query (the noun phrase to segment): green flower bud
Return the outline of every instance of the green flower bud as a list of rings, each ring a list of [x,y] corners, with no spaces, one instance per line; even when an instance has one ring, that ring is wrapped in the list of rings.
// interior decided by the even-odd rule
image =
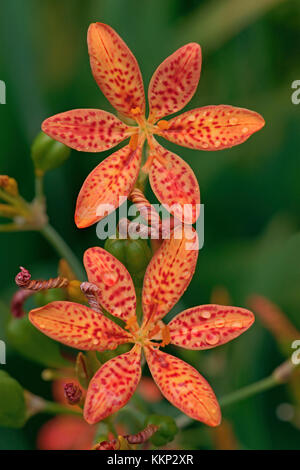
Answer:
[[[153,414],[147,418],[146,425],[153,424],[159,427],[158,431],[151,437],[151,442],[156,446],[161,446],[165,445],[173,440],[178,431],[178,429],[174,419],[168,416],[158,415]]]
[[[125,250],[126,256],[126,263],[128,271],[134,275],[143,276],[146,270],[148,264],[152,256],[152,252],[148,245],[146,240],[140,239],[135,240],[126,240],[126,246]]]
[[[46,305],[54,301],[61,301],[66,299],[65,291],[64,293],[63,289],[60,289],[56,288],[58,289],[51,289],[43,291],[37,292],[34,297],[36,303],[38,307],[41,307]]]
[[[31,156],[35,166],[36,171],[43,173],[56,168],[63,164],[69,157],[71,152],[70,148],[59,142],[52,139],[44,133],[40,132],[34,141],[31,147]]]
[[[24,425],[26,418],[26,407],[23,389],[19,383],[8,374],[2,370],[0,370],[0,426],[18,428],[22,427]]]
[[[27,316],[18,319],[12,318],[8,323],[6,332],[8,341],[16,351],[25,357],[33,361],[49,367],[65,367],[70,365],[69,361],[68,361],[61,356],[60,351],[59,343],[56,342],[37,330],[30,322]]]
[[[125,247],[125,243],[127,240],[108,238],[105,243],[104,247],[106,251],[110,253],[125,265],[126,261]]]
[[[108,239],[105,244],[104,248],[123,263],[128,270],[132,277],[136,280],[142,280],[144,276],[147,266],[152,256],[152,252],[148,245],[147,241],[142,239],[138,239],[134,240],[130,239]]]

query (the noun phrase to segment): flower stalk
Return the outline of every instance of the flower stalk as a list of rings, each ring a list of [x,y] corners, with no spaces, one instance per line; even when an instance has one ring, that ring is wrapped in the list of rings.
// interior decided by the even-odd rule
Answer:
[[[293,371],[297,367],[289,360],[284,362],[273,371],[272,374],[258,381],[244,387],[220,398],[219,401],[221,408],[228,406],[256,395],[263,392],[271,389],[277,386],[287,382],[291,376]],[[182,428],[186,427],[191,424],[193,420],[187,416],[182,414],[176,420],[178,427]]]
[[[40,229],[40,232],[49,243],[51,244],[58,254],[60,256],[68,261],[68,263],[76,275],[78,279],[84,280],[86,276],[83,269],[81,264],[73,252],[64,240],[54,228],[49,224],[48,224]]]

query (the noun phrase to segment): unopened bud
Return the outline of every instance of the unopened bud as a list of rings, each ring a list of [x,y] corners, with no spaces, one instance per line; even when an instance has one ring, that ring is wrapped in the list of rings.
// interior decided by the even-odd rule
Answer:
[[[0,188],[1,188],[9,194],[13,196],[17,196],[18,194],[18,185],[15,179],[10,177],[6,175],[0,175]]]
[[[70,300],[81,303],[85,303],[86,302],[86,298],[81,289],[81,287],[82,281],[76,280],[72,280],[67,287],[67,293]]]
[[[152,252],[148,245],[147,240],[139,239],[135,240],[129,239],[107,239],[105,243],[105,249],[122,262],[128,270],[133,277],[137,279],[142,279],[148,264],[152,256]]]
[[[50,138],[49,136],[42,132],[40,132],[34,141],[31,148],[31,156],[35,166],[36,171],[42,173],[56,168],[63,164],[69,157],[71,152],[70,148],[61,143]]]

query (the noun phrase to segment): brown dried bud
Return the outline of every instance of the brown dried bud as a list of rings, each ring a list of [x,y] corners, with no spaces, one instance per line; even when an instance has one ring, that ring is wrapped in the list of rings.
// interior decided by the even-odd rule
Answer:
[[[60,288],[66,288],[69,284],[69,280],[65,278],[61,277],[51,278],[47,280],[31,280],[31,275],[29,271],[23,267],[20,267],[20,271],[15,278],[16,284],[20,287],[28,289],[36,292],[44,290]]]
[[[16,318],[20,318],[24,316],[25,314],[23,307],[25,302],[27,298],[34,294],[33,293],[33,292],[29,290],[25,289],[19,289],[13,296],[10,307],[12,316]]]
[[[31,278],[31,275],[29,271],[23,267],[21,265],[20,270],[20,272],[16,275],[15,280],[16,284],[20,287],[26,287],[28,283]]]
[[[81,400],[82,396],[82,391],[79,386],[71,382],[72,383],[66,383],[64,386],[64,393],[65,397],[70,405],[74,405],[78,404]]]
[[[120,444],[118,439],[114,439],[111,441],[104,441],[96,445],[93,449],[94,450],[119,450],[120,448]]]

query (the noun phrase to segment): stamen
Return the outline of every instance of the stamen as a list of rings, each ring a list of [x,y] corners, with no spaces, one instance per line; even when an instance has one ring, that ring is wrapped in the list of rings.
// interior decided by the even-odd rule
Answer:
[[[164,347],[170,343],[171,341],[170,333],[169,328],[167,325],[165,325],[162,330],[162,341],[160,345],[162,347]]]
[[[166,130],[170,128],[170,123],[168,121],[164,120],[160,120],[157,124],[158,127],[162,130]]]
[[[159,325],[157,323],[154,328],[149,332],[149,339],[151,339],[157,334],[161,331],[161,329]]]
[[[146,162],[142,167],[142,171],[146,174],[148,174],[150,170],[151,166],[153,162],[153,155],[149,155],[149,157],[148,157]]]
[[[155,154],[152,150],[146,162],[142,168],[142,171],[145,173],[149,173],[149,171],[151,167],[154,160],[155,159],[164,167],[167,169],[170,169],[172,165],[171,164],[167,159],[167,158],[162,155],[156,150],[155,149]]]
[[[131,108],[130,113],[131,111],[131,114],[135,116],[141,114],[141,110],[139,106],[138,106],[134,108]]]
[[[136,150],[136,149],[138,145],[138,133],[132,135],[129,142],[129,146],[133,151]]]
[[[139,326],[137,322],[137,319],[135,315],[133,315],[127,320],[126,324],[125,329],[136,331],[139,329]]]

